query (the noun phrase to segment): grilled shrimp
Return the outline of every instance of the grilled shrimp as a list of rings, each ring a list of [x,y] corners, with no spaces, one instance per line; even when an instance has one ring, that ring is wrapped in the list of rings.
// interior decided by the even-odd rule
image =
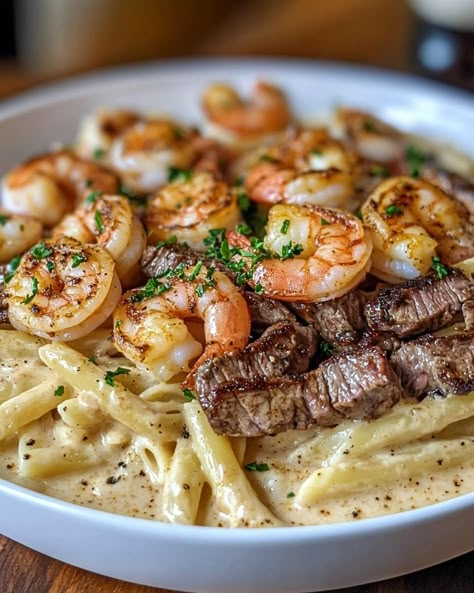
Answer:
[[[268,204],[282,203],[305,204],[313,204],[322,206],[337,207],[347,206],[354,191],[351,173],[351,157],[340,143],[330,138],[323,129],[298,131],[286,142],[267,150],[260,160],[266,162],[260,162],[249,169],[245,184],[250,197],[256,202]]]
[[[6,263],[16,256],[21,254],[33,245],[38,242],[42,235],[42,231],[43,227],[40,221],[26,216],[2,213],[0,216],[0,264]]]
[[[397,177],[384,181],[370,196],[362,207],[363,220],[371,235],[374,245],[374,251],[372,257],[372,271],[377,277],[390,282],[396,282],[426,274],[432,264],[432,259],[437,253],[446,264],[454,264],[474,255],[474,228],[469,219],[469,214],[462,204],[427,182],[406,177]]]
[[[98,156],[102,158],[106,158],[114,140],[123,133],[130,127],[143,119],[141,115],[133,111],[118,109],[100,109],[95,113],[87,115],[81,123],[76,145],[76,151],[82,158],[94,158]]]
[[[127,291],[114,314],[114,338],[116,347],[129,359],[152,372],[161,380],[167,380],[178,373],[190,371],[190,362],[198,358],[193,370],[208,358],[244,347],[248,343],[250,332],[250,317],[247,304],[241,293],[223,273],[198,265],[181,271],[178,278],[158,280],[150,279],[144,288]],[[198,318],[203,319],[206,345],[203,352],[202,345],[192,336],[183,319]],[[186,384],[193,384],[189,376]]]
[[[276,205],[270,209],[263,245],[265,249],[259,262],[252,267],[252,284],[260,289],[262,294],[282,300],[316,302],[332,299],[343,295],[360,282],[370,267],[370,256],[373,248],[370,237],[365,234],[361,221],[356,217],[340,210],[316,206]],[[249,239],[231,231],[228,236],[230,245],[252,250]]]
[[[13,213],[33,216],[47,226],[52,226],[59,222],[66,212],[73,209],[78,201],[91,192],[97,190],[107,193],[114,193],[118,186],[118,179],[112,172],[94,163],[82,159],[65,150],[36,157],[13,169],[4,177],[2,185],[2,202],[5,209]]]
[[[186,130],[173,121],[156,119],[151,119],[147,121],[141,121],[129,127],[112,142],[108,162],[121,176],[127,186],[138,192],[153,192],[166,182],[168,177],[168,171],[170,167],[188,169],[192,164],[195,154],[193,143],[194,132]]]
[[[18,268],[5,289],[9,311],[9,320],[16,329],[51,340],[69,341],[77,339],[89,333],[103,323],[111,314],[120,299],[121,287],[113,259],[104,249],[96,245],[85,245],[69,238],[63,238],[57,241],[47,240],[25,254],[22,258]]]
[[[142,224],[134,214],[129,202],[125,197],[117,195],[102,195],[89,202],[87,200],[72,214],[66,216],[54,230],[53,237],[68,236],[85,243],[96,243],[107,250],[116,262],[116,270],[121,280],[128,273],[139,260],[146,246],[146,236]]]
[[[216,136],[225,142],[240,140],[250,140],[259,139],[263,136],[276,133],[285,129],[291,121],[292,117],[286,98],[279,88],[261,81],[254,86],[251,101],[244,101],[233,87],[223,84],[213,84],[206,89],[202,99],[202,107],[210,123],[209,135]]]
[[[233,227],[242,220],[235,193],[228,188],[226,184],[215,179],[210,173],[200,172],[187,175],[185,179],[173,182],[161,188],[149,203],[145,218],[146,225],[150,234],[149,241],[153,242],[165,239],[174,235],[181,242],[186,242],[193,248],[199,250],[206,249],[203,242],[211,229]]]
[[[386,163],[399,160],[402,158],[404,146],[401,134],[394,128],[370,114],[357,110],[340,108],[336,112],[334,127],[337,134],[343,136],[355,149],[359,154],[368,159]]]

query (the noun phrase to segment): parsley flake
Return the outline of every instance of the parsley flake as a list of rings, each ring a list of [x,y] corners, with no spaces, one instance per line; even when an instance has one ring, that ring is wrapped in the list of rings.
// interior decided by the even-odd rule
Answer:
[[[177,237],[176,235],[172,235],[172,236],[168,238],[165,240],[160,241],[156,244],[156,248],[160,248],[164,246],[165,245],[169,245],[176,244],[177,242]]]
[[[264,154],[260,156],[258,160],[263,163],[278,163],[278,160],[274,158],[267,154]]]
[[[331,224],[330,222],[323,218],[321,218],[321,224],[322,226],[326,226]]]
[[[94,150],[92,155],[94,160],[99,160],[103,159],[106,153],[105,150],[99,147]]]
[[[186,388],[181,391],[183,391],[183,395],[186,400],[189,401],[195,400],[196,398],[191,389]]]
[[[54,395],[54,396],[59,397],[64,395],[65,390],[64,385],[61,385],[55,390]]]
[[[3,226],[10,220],[10,216],[2,214],[0,216],[0,225]]]
[[[409,175],[415,178],[419,176],[421,168],[425,164],[426,160],[426,156],[417,146],[410,144],[405,149],[405,160],[408,170]]]
[[[269,465],[266,463],[259,463],[255,460],[254,462],[247,464],[244,466],[246,470],[251,471],[260,472],[269,471]]]
[[[389,176],[389,172],[387,168],[385,166],[381,165],[372,165],[369,171],[369,174],[374,177],[380,177],[385,178]]]
[[[187,182],[191,180],[192,176],[192,171],[178,168],[174,167],[168,167],[168,182],[172,182],[179,181]]]
[[[369,132],[376,132],[376,127],[374,122],[369,120],[365,120],[362,125],[364,131]]]
[[[171,284],[164,284],[156,278],[149,278],[147,282],[144,287],[133,294],[130,298],[130,302],[141,302],[148,299],[158,296],[171,289]]]
[[[104,232],[105,228],[102,217],[101,213],[98,209],[94,214],[94,218],[97,229],[100,234]]]
[[[8,274],[5,274],[4,280],[6,284],[10,282],[14,275],[19,265],[21,260],[21,256],[15,256],[7,265]]]
[[[240,234],[246,236],[248,236],[252,234],[252,229],[246,224],[238,224],[236,227],[236,231]]]
[[[49,272],[52,272],[55,268],[55,263],[52,261],[47,261],[46,263],[46,267]]]
[[[42,242],[32,247],[30,251],[32,255],[35,259],[41,260],[52,255],[53,251],[53,250],[47,247],[45,243],[46,242]]]
[[[285,219],[282,224],[280,230],[280,232],[284,235],[286,235],[289,227],[290,225],[290,220],[286,219]]]
[[[321,156],[323,155],[323,151],[319,149],[313,149],[310,151],[311,155],[317,156]]]
[[[292,259],[298,255],[303,251],[303,246],[300,244],[295,244],[291,241],[287,244],[282,246],[282,251],[280,257],[281,261],[284,261],[288,259]]]
[[[390,217],[391,217],[397,214],[401,214],[403,213],[403,209],[398,206],[399,205],[393,204],[392,204],[385,209],[385,214]]]
[[[441,259],[437,256],[433,256],[435,257],[432,257],[432,268],[436,273],[436,275],[438,279],[442,279],[446,277],[450,274],[450,271],[448,267],[441,263]]]
[[[37,279],[34,277],[31,279],[32,283],[32,293],[27,295],[21,302],[21,304],[25,304],[25,305],[30,303],[38,293],[38,283]]]
[[[114,378],[119,375],[125,374],[129,374],[130,373],[130,369],[125,368],[121,367],[119,367],[114,371],[107,371],[105,375],[105,382],[109,385],[113,387],[115,386]]]
[[[123,324],[123,321],[119,319],[115,323],[114,328],[117,329]]]
[[[96,365],[97,365],[96,358],[95,356],[90,356],[89,358],[88,356],[88,361]]]
[[[82,253],[72,254],[72,268],[76,268],[77,267],[82,263],[86,262],[88,257],[84,254]]]
[[[288,499],[293,498],[297,495],[292,491],[288,493],[287,496]]]
[[[95,203],[98,198],[102,195],[102,192],[99,190],[95,190],[88,195],[86,199],[86,204],[91,204]]]
[[[319,347],[321,353],[326,357],[328,357],[332,355],[334,351],[333,347],[327,342],[325,340],[321,340]]]
[[[251,204],[249,197],[245,192],[239,192],[237,195],[237,203],[240,210],[244,213],[248,212],[249,209]]]

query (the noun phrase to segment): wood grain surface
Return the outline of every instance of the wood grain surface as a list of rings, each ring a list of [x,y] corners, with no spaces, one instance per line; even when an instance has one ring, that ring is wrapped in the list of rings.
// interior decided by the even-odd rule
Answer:
[[[165,590],[130,584],[90,573],[49,558],[0,536],[0,593],[156,593],[168,593]],[[402,577],[374,584],[344,589],[344,593],[474,593],[474,552],[466,555],[437,566]]]

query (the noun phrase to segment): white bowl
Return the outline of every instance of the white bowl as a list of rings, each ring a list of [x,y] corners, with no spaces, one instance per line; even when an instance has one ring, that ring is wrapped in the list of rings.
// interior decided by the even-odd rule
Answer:
[[[325,526],[262,529],[258,530],[179,526],[121,516],[72,505],[0,480],[0,531],[7,536],[45,554],[85,569],[132,582],[193,592],[220,593],[291,593],[332,589],[384,579],[427,567],[472,550],[474,546],[474,493],[420,509],[383,517]],[[448,140],[474,156],[474,109],[472,96],[414,78],[361,68],[311,62],[252,60],[246,61],[196,61],[163,63],[99,74],[48,87],[6,102],[0,107],[1,171],[58,141],[71,142],[82,114],[98,106],[113,105],[165,112],[190,122],[200,121],[198,98],[209,81],[225,80],[242,89],[249,88],[257,77],[270,79],[284,87],[297,113],[307,115],[328,110],[336,103],[358,106],[370,110],[402,129],[436,139]]]

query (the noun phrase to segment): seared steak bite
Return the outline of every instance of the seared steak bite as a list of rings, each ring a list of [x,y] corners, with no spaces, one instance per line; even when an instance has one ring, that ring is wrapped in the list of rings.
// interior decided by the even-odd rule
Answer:
[[[420,396],[430,393],[436,393],[441,395],[454,394],[465,394],[474,390],[474,334],[466,333],[440,337],[426,335],[401,346],[391,358],[391,363],[401,380],[408,393],[415,396]]]
[[[391,332],[396,336],[400,338],[417,335],[427,331],[433,331],[445,326],[462,314],[468,328],[474,327],[474,283],[458,270],[447,268],[448,276],[440,279],[434,274],[408,281],[396,286],[381,290],[377,296],[365,304],[365,315],[370,329],[379,332]]]
[[[366,323],[364,315],[365,295],[356,289],[338,298],[320,303],[288,303],[289,307],[302,319],[307,323],[314,326],[320,333],[323,339],[337,350],[342,350],[357,343],[359,339],[360,330],[366,327]]]
[[[318,343],[318,338],[314,328],[302,326],[294,322],[283,322],[274,325],[266,330],[262,336],[238,352],[227,353],[218,358],[208,360],[198,368],[195,380],[195,387],[203,405],[211,404],[217,387],[221,384],[234,380],[252,380],[258,377],[272,378],[288,374],[301,374],[308,370],[310,363],[316,352]]]
[[[254,292],[246,291],[244,294],[250,312],[252,327],[252,334],[259,335],[267,328],[277,323],[285,321],[296,322],[296,316],[282,303],[274,299],[264,297]]]
[[[260,436],[292,429],[305,429],[312,425],[333,425],[347,418],[370,418],[377,417],[396,403],[402,395],[399,381],[381,349],[375,347],[366,349],[354,348],[326,360],[317,369],[296,377],[273,379],[260,378],[229,381],[214,387],[211,399],[200,399],[212,426],[216,432],[234,436]]]

